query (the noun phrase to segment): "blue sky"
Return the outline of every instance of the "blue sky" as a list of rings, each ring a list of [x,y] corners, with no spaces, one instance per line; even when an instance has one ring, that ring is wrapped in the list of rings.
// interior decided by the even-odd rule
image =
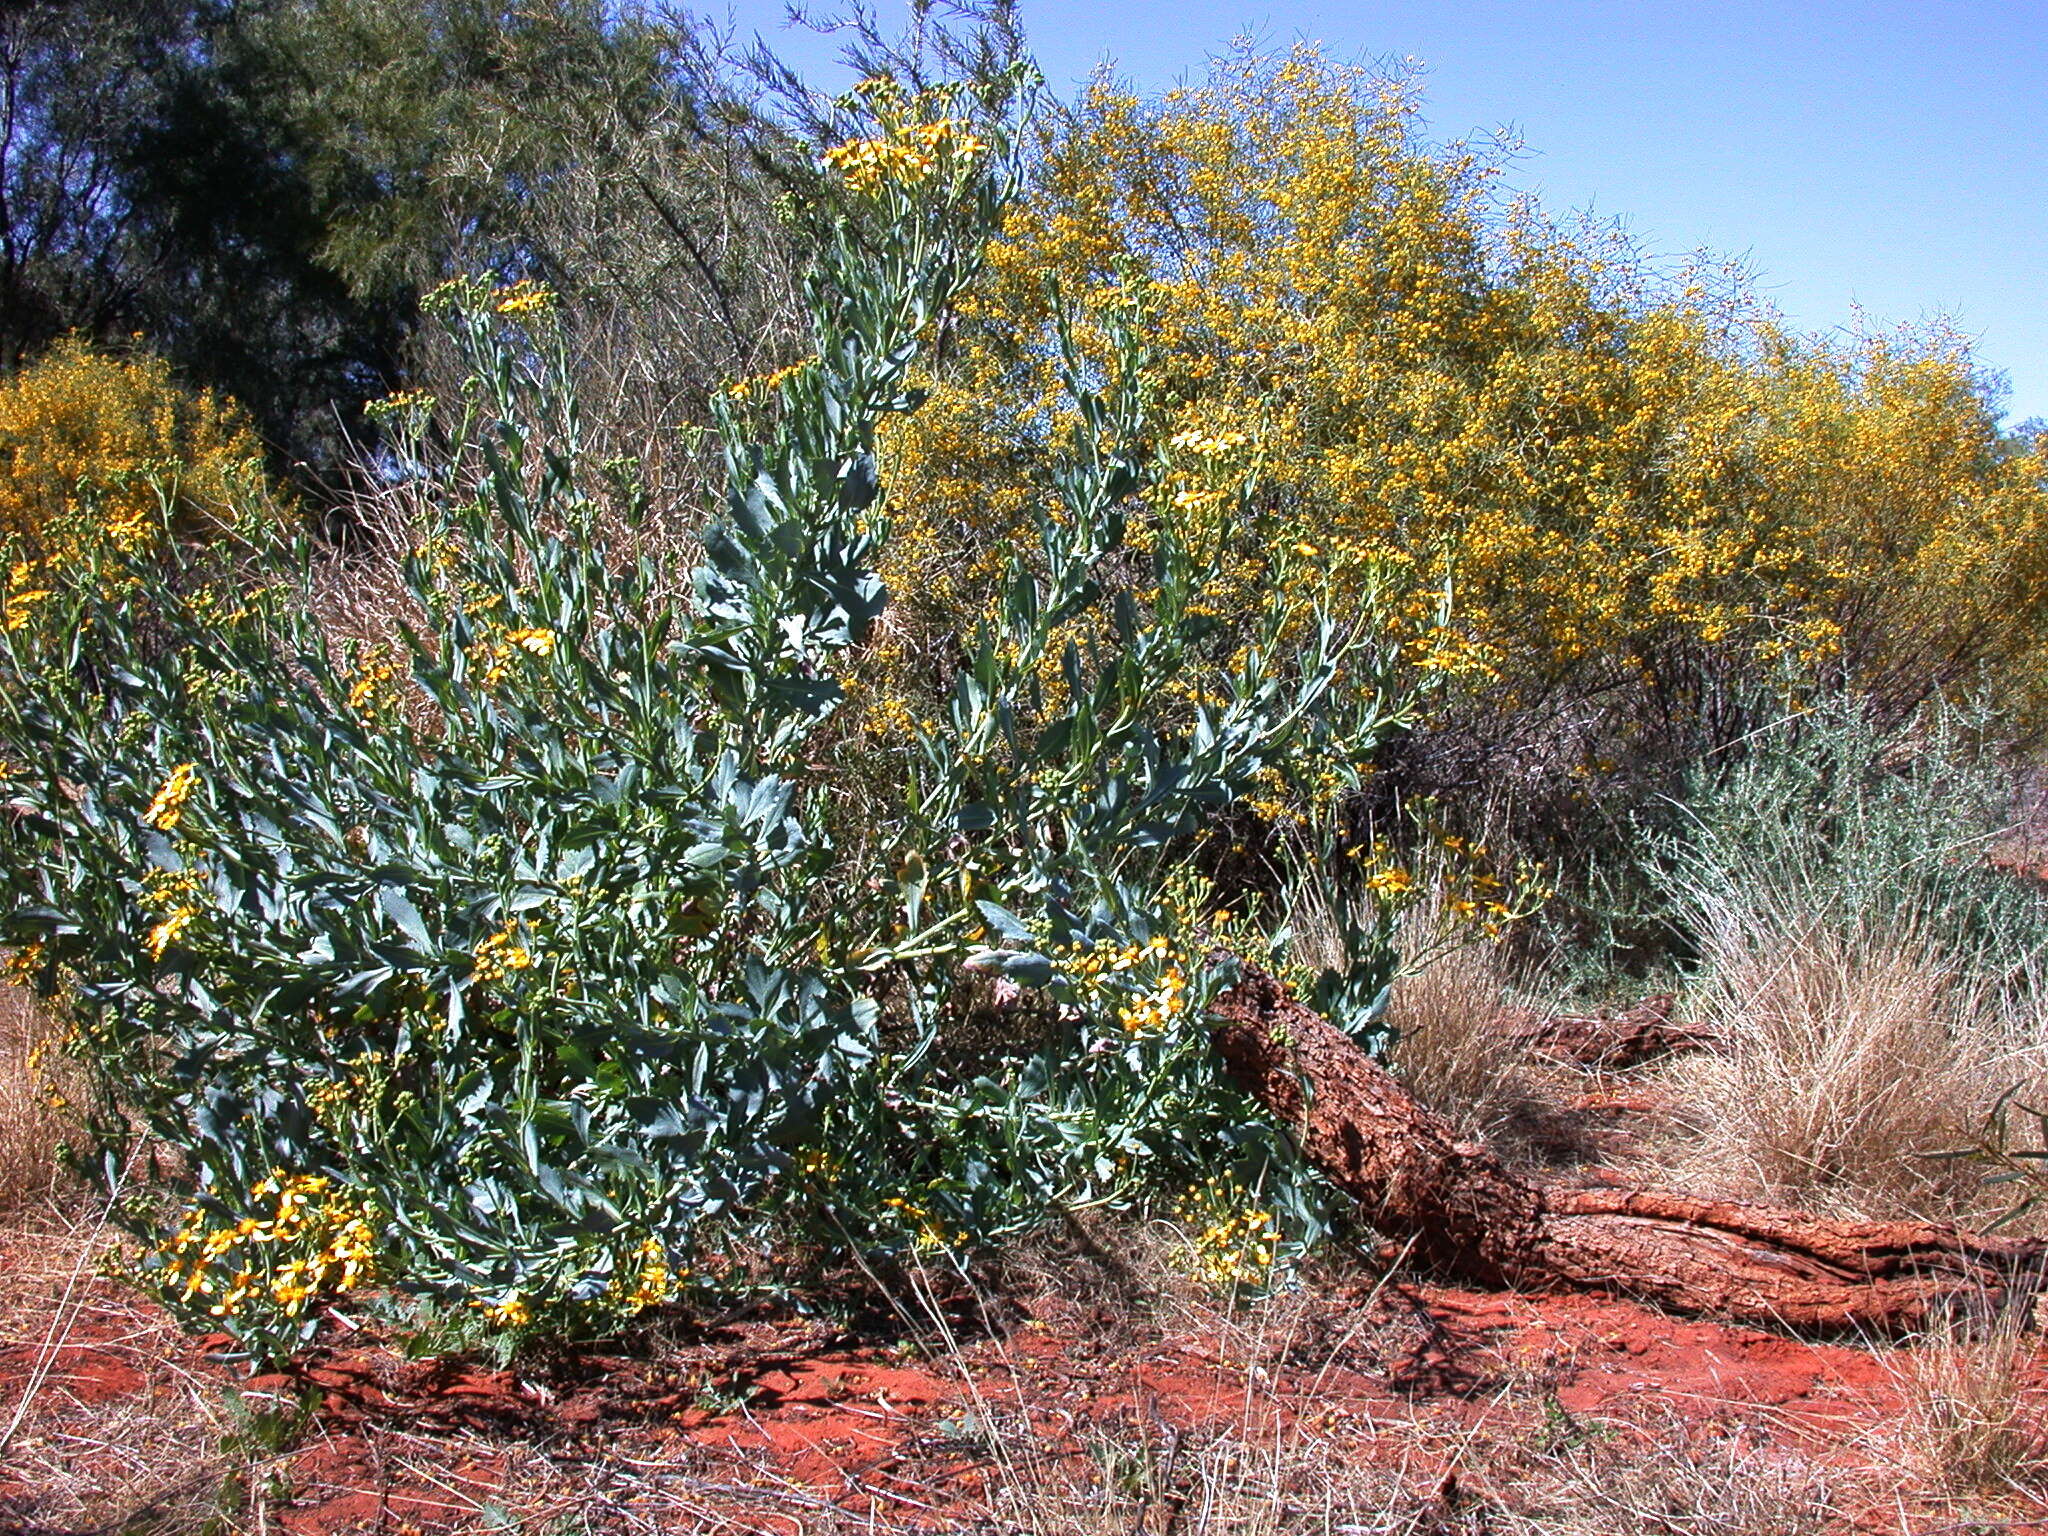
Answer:
[[[1651,251],[1673,255],[1701,248],[1748,259],[1764,293],[1805,329],[1876,325],[1944,314],[1976,339],[1980,360],[2009,379],[2008,421],[2048,416],[2048,0],[1924,0],[1917,4],[1728,0],[1486,0],[1244,4],[1241,0],[1023,0],[1024,25],[1051,85],[1066,95],[1102,60],[1142,89],[1155,90],[1201,72],[1206,55],[1246,31],[1276,46],[1312,38],[1339,58],[1415,59],[1425,70],[1428,121],[1439,138],[1509,126],[1528,146],[1509,178],[1558,210],[1587,208],[1623,222]],[[735,0],[723,7],[743,33],[756,32],[823,86],[844,85],[832,41],[786,29],[780,0]],[[878,0],[885,22],[905,13],[893,0]]]

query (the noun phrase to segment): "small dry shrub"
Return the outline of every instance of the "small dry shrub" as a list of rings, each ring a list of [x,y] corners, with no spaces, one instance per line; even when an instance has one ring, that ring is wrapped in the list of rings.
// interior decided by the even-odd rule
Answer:
[[[75,1125],[67,1111],[70,1094],[72,1064],[54,1048],[59,1029],[30,993],[17,985],[0,984],[0,1215],[15,1213],[60,1194],[68,1180],[59,1158]]]
[[[2038,1367],[2041,1340],[2013,1321],[1972,1332],[1960,1323],[1943,1323],[1888,1362],[1902,1401],[1897,1431],[1900,1459],[1917,1475],[1944,1492],[1960,1494],[2006,1491],[2035,1484],[2048,1461],[2048,1413]]]
[[[1981,1169],[1936,1155],[1970,1143],[2000,1089],[2031,1066],[1999,1008],[1922,944],[1906,939],[1860,947],[1835,932],[1797,933],[1732,912],[1708,934],[1706,982],[1695,1002],[1698,1017],[1727,1040],[1725,1053],[1687,1058],[1673,1067],[1698,1135],[1681,1175],[1751,1195],[1858,1216],[1956,1218],[1983,1204]]]
[[[1506,1032],[1503,1018],[1509,981],[1505,958],[1496,944],[1470,943],[1448,949],[1393,984],[1387,1017],[1397,1034],[1393,1065],[1411,1091],[1470,1136],[1483,1135],[1525,1092],[1521,1069],[1525,1064]]]

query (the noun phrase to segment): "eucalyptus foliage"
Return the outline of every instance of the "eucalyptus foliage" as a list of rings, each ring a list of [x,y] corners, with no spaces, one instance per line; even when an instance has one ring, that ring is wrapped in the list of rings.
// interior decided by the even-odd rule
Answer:
[[[874,1260],[995,1239],[1082,1204],[1129,1206],[1228,1166],[1301,1237],[1316,1224],[1315,1193],[1270,1126],[1213,1071],[1202,1010],[1234,973],[1187,853],[1205,818],[1298,763],[1356,765],[1400,713],[1371,683],[1384,658],[1326,617],[1308,647],[1280,643],[1294,596],[1277,594],[1261,640],[1224,642],[1198,611],[1206,557],[1160,499],[1145,350],[1125,323],[1106,371],[1065,350],[1077,427],[1035,539],[1015,551],[1000,617],[969,638],[950,706],[848,819],[846,683],[889,599],[874,571],[889,528],[875,453],[878,424],[917,405],[911,370],[999,220],[1013,181],[998,127],[930,129],[935,104],[874,89],[844,216],[807,285],[816,356],[723,404],[730,493],[694,564],[632,532],[647,511],[628,464],[591,462],[544,292],[456,283],[441,298],[474,377],[432,476],[432,518],[403,567],[411,620],[389,652],[341,642],[319,623],[308,550],[125,567],[112,551],[52,571],[0,640],[7,945],[69,1013],[106,1090],[97,1118],[109,1177],[132,1179],[138,1147],[172,1150],[173,1217],[160,1197],[131,1202],[157,1286],[198,1325],[228,1328],[256,1356],[289,1352],[341,1292],[370,1283],[519,1332],[607,1328],[651,1303],[759,1282],[763,1254],[822,1244]],[[998,1022],[994,1049],[961,1051],[956,1033],[976,1010]],[[1359,954],[1353,990],[1382,984],[1387,956]]]

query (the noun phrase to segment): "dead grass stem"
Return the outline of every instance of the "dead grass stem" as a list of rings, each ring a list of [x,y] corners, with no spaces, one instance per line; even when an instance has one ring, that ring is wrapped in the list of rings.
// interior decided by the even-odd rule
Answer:
[[[1980,1168],[1935,1156],[1972,1142],[1997,1095],[2016,1080],[2039,1073],[2038,1053],[2002,1007],[1907,934],[1855,943],[1830,930],[1757,920],[1757,913],[1727,913],[1709,934],[1703,984],[1693,998],[1694,1015],[1727,1041],[1724,1053],[1683,1058],[1671,1070],[1694,1135],[1672,1171],[1676,1181],[1856,1217],[1966,1219],[1985,1205]]]
[[[16,985],[0,984],[0,1217],[58,1200],[75,1186],[59,1159],[75,1128],[66,1106],[77,1091],[74,1066],[55,1049],[59,1028],[29,992]]]
[[[1987,1329],[1947,1321],[1895,1353],[1886,1362],[1900,1395],[1901,1409],[1897,1430],[1899,1458],[1919,1477],[1936,1489],[1961,1495],[2011,1492],[2037,1482],[2048,1463],[2048,1400],[2039,1378],[2040,1339],[2013,1322],[2003,1321]]]

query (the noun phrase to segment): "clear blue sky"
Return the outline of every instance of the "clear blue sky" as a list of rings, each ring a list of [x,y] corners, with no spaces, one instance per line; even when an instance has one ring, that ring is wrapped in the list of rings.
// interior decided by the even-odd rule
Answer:
[[[1652,251],[1674,255],[1702,247],[1749,260],[1764,290],[1795,324],[1814,330],[1851,326],[1859,306],[1871,325],[1943,313],[1977,339],[1980,359],[2010,380],[2009,421],[2048,416],[2048,0],[1921,0],[1921,4],[1734,0],[1405,0],[1247,4],[1240,0],[1021,0],[1031,44],[1053,87],[1067,95],[1102,60],[1143,90],[1201,73],[1207,55],[1245,31],[1277,46],[1312,38],[1338,58],[1413,59],[1425,68],[1428,122],[1439,138],[1510,126],[1528,145],[1510,179],[1558,210],[1587,208],[1621,221]],[[724,7],[743,34],[755,32],[826,88],[844,85],[832,41],[785,29],[781,0],[732,0]],[[897,0],[877,0],[884,21],[906,14]]]

